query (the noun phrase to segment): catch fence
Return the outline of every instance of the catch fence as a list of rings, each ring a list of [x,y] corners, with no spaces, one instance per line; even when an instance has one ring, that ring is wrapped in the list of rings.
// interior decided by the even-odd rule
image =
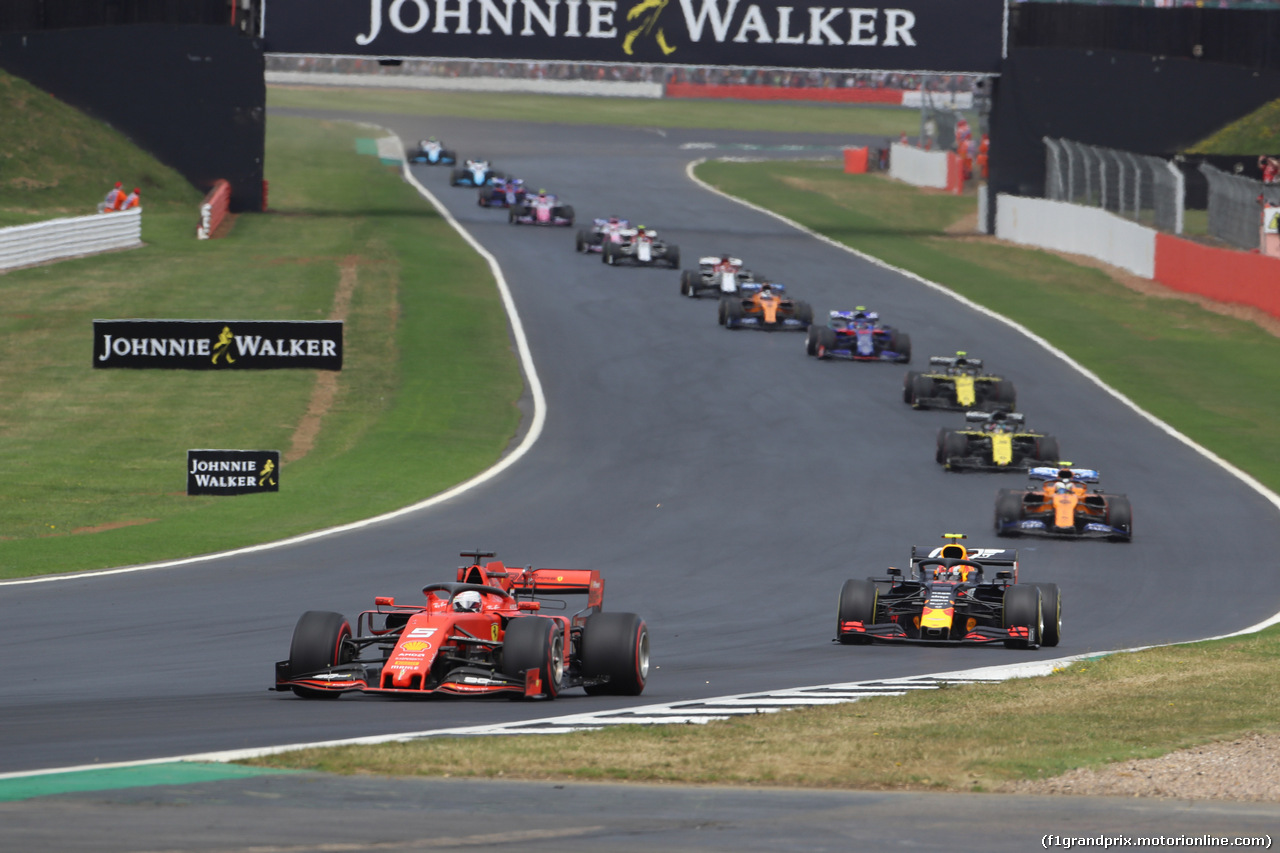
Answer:
[[[1101,208],[1137,222],[1150,225],[1162,231],[1178,234],[1183,233],[1186,189],[1184,176],[1174,164],[1158,157],[1080,143],[1070,140],[1045,137],[1046,155],[1046,177],[1045,198]]]

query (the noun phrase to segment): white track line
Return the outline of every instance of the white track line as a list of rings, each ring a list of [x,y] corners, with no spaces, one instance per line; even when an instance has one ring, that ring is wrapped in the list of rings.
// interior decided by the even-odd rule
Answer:
[[[493,466],[473,478],[423,501],[378,516],[277,541],[211,554],[134,566],[0,581],[0,587],[85,579],[183,566],[272,550],[355,530],[394,519],[438,505],[489,481],[519,461],[540,437],[546,418],[546,401],[517,309],[498,261],[457,221],[440,201],[415,178],[403,156],[403,143],[393,132],[375,125],[364,125],[390,134],[399,150],[404,180],[416,189],[487,263],[494,277],[508,317],[523,371],[533,401],[533,416],[527,433],[515,449]]]

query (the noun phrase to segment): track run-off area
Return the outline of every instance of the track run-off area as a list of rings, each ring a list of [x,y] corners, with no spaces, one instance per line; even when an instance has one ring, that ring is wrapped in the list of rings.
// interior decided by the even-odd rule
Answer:
[[[523,444],[481,482],[411,511],[284,544],[168,566],[3,584],[6,618],[0,639],[18,666],[0,697],[0,774],[258,752],[277,747],[442,731],[519,730],[533,720],[613,716],[636,721],[637,707],[713,711],[760,696],[762,707],[850,700],[877,690],[917,689],[938,673],[973,681],[972,669],[1022,664],[1040,670],[1048,660],[1228,634],[1262,623],[1280,611],[1280,592],[1265,578],[1280,542],[1274,495],[1248,482],[1114,395],[1057,353],[1002,320],[925,282],[862,257],[702,187],[688,176],[692,157],[744,153],[795,157],[797,143],[831,156],[856,139],[755,132],[606,128],[382,116],[376,120],[408,141],[435,134],[464,157],[477,155],[574,205],[580,222],[615,214],[660,230],[691,268],[700,255],[729,251],[824,312],[866,304],[912,337],[916,364],[964,348],[1015,382],[1029,422],[1057,436],[1067,458],[1102,471],[1104,487],[1130,495],[1136,519],[1132,544],[1019,540],[1022,580],[1055,582],[1064,592],[1064,638],[1058,649],[843,647],[830,642],[841,582],[905,564],[911,545],[934,545],[942,532],[964,532],[977,547],[1001,545],[990,532],[996,488],[1021,486],[1023,476],[947,474],[932,460],[936,430],[959,422],[958,413],[913,411],[901,401],[902,366],[816,362],[804,355],[802,334],[730,332],[716,324],[714,299],[683,299],[675,269],[609,268],[573,250],[575,229],[510,226],[504,211],[479,208],[472,189],[450,188],[446,168],[412,167],[412,175],[493,258],[519,320],[514,340],[532,362]],[[641,700],[568,694],[549,704],[501,701],[389,701],[364,696],[314,703],[267,690],[299,613],[312,609],[357,614],[381,594],[412,601],[425,583],[451,579],[459,551],[489,549],[510,564],[602,570],[608,609],[639,612],[651,628],[653,670]]]

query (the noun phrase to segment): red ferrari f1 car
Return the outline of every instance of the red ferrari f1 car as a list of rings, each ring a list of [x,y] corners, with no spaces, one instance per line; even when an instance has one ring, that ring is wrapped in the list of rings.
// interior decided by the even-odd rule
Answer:
[[[288,659],[276,663],[275,691],[291,691],[303,699],[333,698],[350,691],[411,697],[442,694],[554,698],[563,690],[580,686],[589,694],[640,695],[646,684],[649,666],[649,641],[646,623],[637,614],[602,611],[604,583],[596,570],[518,569],[498,561],[478,562],[493,553],[465,552],[474,562],[457,570],[457,581],[424,586],[425,603],[399,604],[391,597],[375,597],[375,609],[361,612],[354,629],[339,612],[306,611],[295,626]],[[586,607],[570,616],[542,616],[543,605],[564,609],[563,595],[586,594]]]

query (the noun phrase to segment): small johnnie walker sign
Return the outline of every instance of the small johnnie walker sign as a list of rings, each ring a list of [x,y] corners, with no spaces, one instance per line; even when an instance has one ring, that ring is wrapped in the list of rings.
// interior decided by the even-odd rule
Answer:
[[[279,492],[280,451],[226,450],[204,450],[188,450],[187,463],[187,495],[234,495],[261,492]]]

